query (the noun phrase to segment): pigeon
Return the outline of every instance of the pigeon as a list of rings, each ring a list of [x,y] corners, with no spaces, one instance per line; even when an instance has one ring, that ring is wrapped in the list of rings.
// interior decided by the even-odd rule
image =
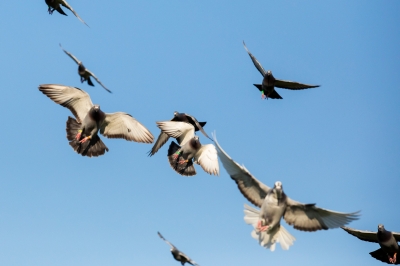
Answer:
[[[49,14],[52,14],[54,11],[55,10],[59,12],[61,14],[67,16],[67,15],[63,10],[60,5],[61,5],[65,7],[71,11],[79,20],[87,26],[89,27],[80,17],[74,10],[67,2],[66,0],[45,0],[45,1],[48,6],[48,10]]]
[[[318,85],[309,85],[296,82],[281,80],[275,79],[270,70],[266,71],[264,69],[257,59],[250,53],[243,40],[244,47],[246,50],[255,66],[262,75],[263,79],[262,84],[254,84],[254,86],[258,88],[261,92],[261,98],[264,99],[270,98],[273,99],[282,99],[282,97],[275,91],[275,87],[293,90],[300,90],[310,88],[315,88],[320,86]]]
[[[339,227],[345,225],[354,220],[358,219],[358,212],[348,213],[342,213],[320,208],[312,204],[305,204],[292,200],[284,193],[282,183],[279,181],[275,182],[274,187],[271,188],[259,181],[244,167],[235,162],[221,147],[214,135],[214,142],[216,143],[218,154],[223,165],[227,172],[236,183],[243,196],[256,206],[262,208],[259,210],[255,209],[245,204],[244,217],[245,222],[252,225],[254,229],[251,234],[259,243],[262,246],[273,251],[275,250],[275,245],[278,241],[283,249],[287,251],[296,239],[279,223],[282,217],[289,225],[293,225],[295,229],[309,232],[323,229],[325,230]]]
[[[394,264],[399,265],[400,263],[396,258],[399,251],[399,247],[397,242],[400,241],[400,233],[391,232],[385,230],[384,225],[380,224],[378,226],[378,232],[375,232],[358,230],[342,226],[342,229],[354,236],[355,236],[361,240],[370,242],[379,243],[381,248],[369,253],[370,255],[376,259],[389,264]]]
[[[199,137],[194,135],[195,129],[193,125],[186,122],[163,121],[161,122],[156,122],[159,128],[170,137],[176,138],[181,145],[181,147],[173,141],[171,143],[168,150],[168,159],[171,166],[176,172],[184,176],[192,176],[196,175],[196,171],[193,165],[194,162],[200,165],[207,174],[219,175],[219,168],[217,152],[213,144],[202,145],[199,140]]]
[[[77,59],[74,55],[62,48],[61,43],[60,45],[61,49],[71,58],[78,64],[78,74],[80,75],[81,79],[81,83],[84,83],[82,82],[87,81],[88,85],[93,86],[94,86],[90,78],[91,76],[106,90],[110,93],[113,93],[108,89],[107,89],[95,75],[91,71],[86,68],[85,67],[82,62]]]
[[[105,113],[101,110],[99,105],[93,105],[88,93],[78,88],[54,84],[44,84],[39,86],[40,91],[56,103],[68,108],[76,118],[68,117],[66,126],[67,138],[71,147],[79,154],[83,156],[94,157],[102,155],[109,150],[99,137],[98,132],[108,138],[121,138],[129,141],[133,141],[143,143],[152,143],[154,138],[150,131],[129,114],[123,112],[109,113]]]
[[[209,138],[207,134],[205,132],[203,128],[206,123],[207,122],[198,122],[197,119],[190,115],[185,113],[180,113],[176,111],[175,110],[174,115],[174,117],[170,120],[172,121],[176,121],[187,122],[193,125],[195,129],[195,131],[199,131],[200,130],[205,136]],[[168,141],[169,137],[167,134],[161,131],[160,134],[151,150],[149,151],[148,156],[152,156]],[[179,143],[180,145],[180,141],[177,139]]]
[[[190,259],[187,255],[180,251],[172,244],[168,241],[158,232],[157,232],[160,238],[166,242],[171,248],[171,250],[170,250],[175,260],[180,261],[183,266],[186,262],[192,265],[199,266],[196,262]]]

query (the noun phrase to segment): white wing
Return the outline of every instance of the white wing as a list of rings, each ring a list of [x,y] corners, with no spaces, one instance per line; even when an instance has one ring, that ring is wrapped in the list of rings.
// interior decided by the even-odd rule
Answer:
[[[82,90],[78,88],[61,85],[53,84],[43,84],[39,86],[39,90],[48,97],[56,103],[61,105],[69,109],[73,114],[76,118],[79,123],[81,123],[93,105],[90,98],[89,94]]]
[[[158,127],[165,133],[169,136],[175,138],[177,138],[180,143],[181,147],[182,146],[188,141],[194,137],[194,133],[195,131],[194,126],[189,123],[184,122],[168,121],[163,121],[159,122],[156,122]]]
[[[150,131],[134,118],[130,115],[126,113],[122,112],[115,112],[117,113],[106,114],[106,117],[100,129],[100,133],[109,138],[122,138],[126,140],[144,143],[152,143],[154,138]]]
[[[210,174],[217,175],[219,175],[219,167],[217,151],[214,145],[212,144],[208,144],[206,145],[202,145],[202,146],[197,152],[194,157],[194,161],[202,167],[204,171]]]

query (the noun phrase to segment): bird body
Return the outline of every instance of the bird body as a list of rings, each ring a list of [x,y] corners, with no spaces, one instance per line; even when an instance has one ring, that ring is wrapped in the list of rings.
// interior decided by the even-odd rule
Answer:
[[[158,232],[159,237],[163,240],[169,245],[171,249],[170,250],[175,260],[180,261],[183,266],[186,263],[188,263],[192,265],[199,266],[196,262],[191,259],[185,254],[178,249],[171,243],[168,241]]]
[[[61,14],[67,16],[67,14],[62,10],[61,6],[63,6],[68,9],[83,23],[89,27],[81,18],[75,11],[68,3],[66,0],[45,0],[45,2],[48,6],[48,10],[49,14],[51,14],[56,10]]]

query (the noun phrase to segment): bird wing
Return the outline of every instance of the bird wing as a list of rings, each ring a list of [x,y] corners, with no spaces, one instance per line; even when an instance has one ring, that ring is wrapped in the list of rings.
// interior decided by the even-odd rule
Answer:
[[[287,89],[294,90],[300,90],[304,89],[320,87],[320,85],[312,85],[304,84],[296,82],[289,81],[279,80],[276,79],[274,85],[275,87]]]
[[[243,42],[244,48],[245,48],[251,59],[253,63],[258,70],[262,75],[264,77],[266,75],[266,71],[265,70],[260,63],[251,53],[246,46],[244,40]]]
[[[109,89],[104,86],[101,82],[94,74],[95,73],[93,73],[86,68],[86,72],[92,76],[97,82],[98,83],[106,90],[110,93],[112,93]]]
[[[179,138],[181,146],[182,146],[188,141],[194,137],[194,130],[195,132],[194,126],[189,123],[184,122],[168,121],[162,121],[160,122],[156,122],[158,127],[165,133],[169,136],[175,138]]]
[[[347,232],[348,233],[360,239],[361,240],[371,242],[378,243],[377,232],[367,231],[360,230],[354,229],[348,227],[342,226],[341,228]]]
[[[393,237],[395,238],[398,243],[400,240],[400,233],[396,232],[392,232]]]
[[[213,139],[211,138],[210,138],[204,130],[200,123],[198,122],[196,118],[188,114],[184,113],[184,115],[188,118],[189,122],[193,125],[197,125],[196,126],[203,134],[205,136],[211,140]]]
[[[86,25],[86,23],[74,10],[67,2],[66,0],[61,0],[61,4],[68,9],[83,23],[87,26],[89,27],[87,23]]]
[[[71,58],[79,65],[81,64],[81,61],[77,59],[74,55],[64,49],[61,45],[62,44],[59,44],[61,49]]]
[[[166,242],[172,249],[177,250],[177,249],[173,244],[168,241],[162,236],[160,232],[157,232],[160,238]]]
[[[100,133],[109,138],[122,138],[126,140],[144,143],[153,143],[154,138],[150,131],[144,126],[129,114],[122,112],[110,113],[112,114],[107,113],[105,119],[100,128]]]
[[[212,144],[208,144],[206,145],[202,145],[202,146],[196,153],[194,157],[194,161],[200,165],[203,169],[203,170],[209,174],[219,175],[219,167],[217,151],[214,145]]]
[[[220,146],[217,141],[216,136],[214,136],[214,141],[216,145],[219,157],[224,167],[230,176],[237,184],[238,188],[245,198],[255,205],[260,208],[270,188],[258,180],[243,166],[241,166],[232,159]]]
[[[148,155],[151,156],[152,156],[168,141],[169,137],[167,134],[161,131],[161,132],[156,141],[154,145]]]
[[[345,225],[354,220],[358,220],[359,212],[347,213],[342,213],[320,208],[315,206],[315,204],[303,204],[299,202],[293,200],[287,197],[286,202],[287,204],[284,216],[285,221],[290,225],[293,225],[295,229],[306,231],[315,231],[323,229],[325,230],[333,228],[337,228]]]
[[[82,90],[78,88],[61,85],[53,84],[43,84],[39,86],[39,90],[48,97],[56,103],[61,105],[69,109],[73,114],[76,118],[79,123],[81,123],[93,105],[91,100],[89,94]]]

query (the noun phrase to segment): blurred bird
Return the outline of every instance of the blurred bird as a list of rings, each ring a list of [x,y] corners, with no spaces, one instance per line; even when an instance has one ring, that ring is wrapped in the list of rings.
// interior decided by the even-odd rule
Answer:
[[[93,86],[94,86],[90,78],[91,76],[106,90],[110,93],[111,93],[111,91],[105,87],[97,77],[91,71],[86,68],[85,67],[81,61],[80,61],[73,55],[64,49],[63,48],[60,43],[60,45],[61,49],[71,58],[78,64],[78,74],[80,75],[81,79],[81,83],[84,83],[82,82],[87,81],[88,85]]]
[[[243,196],[255,205],[261,208],[260,210],[255,209],[245,204],[244,217],[245,222],[252,225],[254,229],[251,234],[258,242],[262,246],[274,252],[276,241],[281,244],[282,249],[287,250],[293,243],[295,238],[279,224],[282,217],[289,225],[293,225],[295,229],[306,231],[326,230],[339,227],[345,225],[354,220],[358,219],[358,212],[348,213],[341,213],[320,208],[312,204],[305,204],[292,200],[284,193],[282,183],[277,181],[272,189],[258,180],[244,167],[235,162],[221,147],[214,135],[214,140],[217,147],[218,154],[224,167],[233,180],[234,180]]]
[[[62,0],[45,0],[45,1],[48,6],[48,10],[49,14],[52,14],[54,11],[55,10],[59,12],[61,14],[67,16],[67,15],[63,10],[60,5],[64,6],[65,7],[71,11],[80,21],[89,27],[80,17],[67,2],[68,1]]]
[[[170,250],[175,260],[180,261],[183,266],[186,262],[192,265],[199,266],[196,262],[190,259],[187,255],[180,251],[172,244],[168,241],[158,232],[159,237],[165,241],[171,248],[171,250]]]
[[[123,112],[109,113],[105,113],[101,110],[99,105],[93,105],[88,93],[78,88],[70,87],[62,85],[52,84],[44,84],[39,86],[39,90],[56,103],[68,108],[76,118],[68,117],[66,125],[67,138],[72,148],[79,154],[90,157],[103,155],[108,149],[99,137],[98,132],[108,138],[122,138],[126,140],[144,143],[152,143],[154,138],[150,131],[129,114]]]
[[[397,254],[399,251],[398,241],[400,241],[400,233],[391,232],[385,230],[384,225],[380,224],[378,226],[378,232],[375,232],[358,230],[346,227],[341,228],[353,236],[355,236],[361,240],[370,242],[379,243],[381,248],[369,253],[373,257],[376,259],[389,264],[394,264],[399,265],[400,261],[397,261]]]
[[[205,136],[209,138],[203,128],[205,126],[206,122],[198,122],[196,118],[188,114],[184,113],[180,113],[176,111],[175,110],[174,115],[174,117],[170,120],[172,121],[176,121],[185,122],[189,123],[193,125],[195,129],[195,131],[199,131],[200,130]],[[165,144],[168,141],[169,137],[167,134],[162,131],[161,131],[154,145],[147,155],[152,156]],[[176,138],[176,139],[180,145],[181,143],[180,138]]]
[[[258,88],[262,92],[261,98],[263,99],[267,98],[278,99],[282,99],[282,97],[275,91],[275,87],[293,90],[300,90],[310,88],[315,88],[320,86],[318,85],[309,85],[296,82],[281,80],[275,79],[270,70],[266,71],[264,69],[257,59],[253,56],[247,48],[243,40],[244,47],[249,55],[255,66],[262,75],[263,79],[262,84],[254,84],[254,86]]]
[[[166,121],[156,122],[161,131],[171,137],[176,138],[180,142],[181,146],[172,141],[168,151],[168,157],[171,167],[178,173],[185,176],[191,176],[196,175],[196,172],[192,162],[194,162],[200,165],[206,173],[215,175],[219,175],[219,168],[217,152],[213,144],[202,145],[199,140],[199,137],[194,135],[195,129],[192,124],[184,122]]]

